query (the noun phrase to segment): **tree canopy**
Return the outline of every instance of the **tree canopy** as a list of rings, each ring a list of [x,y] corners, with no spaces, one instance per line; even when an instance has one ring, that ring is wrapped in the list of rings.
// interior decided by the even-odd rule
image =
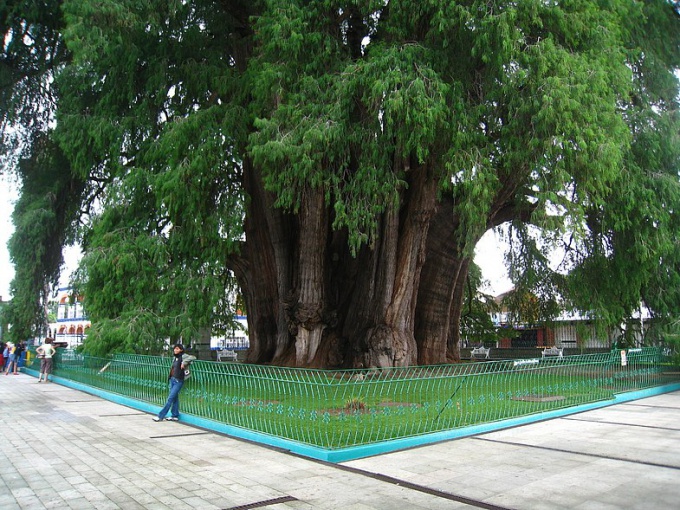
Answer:
[[[422,0],[338,1],[192,1],[63,0],[46,3],[46,10],[27,0],[1,10],[5,37],[0,72],[4,140],[27,161],[35,161],[45,137],[63,159],[40,168],[77,185],[59,200],[76,204],[90,215],[79,234],[85,254],[79,280],[96,330],[88,341],[92,349],[108,350],[171,337],[192,338],[198,331],[229,323],[230,297],[242,292],[249,319],[249,361],[322,366],[384,366],[455,361],[474,246],[486,230],[509,222],[515,244],[508,261],[519,290],[537,295],[548,315],[557,304],[587,310],[615,325],[640,308],[641,300],[660,317],[677,314],[679,301],[677,239],[679,134],[677,70],[680,62],[679,6],[677,2],[592,0],[499,2]],[[566,262],[558,271],[550,267],[545,249],[562,243]],[[20,273],[15,287],[35,292]],[[16,235],[40,243],[40,235],[27,231]],[[60,221],[55,231],[69,232],[69,221]]]

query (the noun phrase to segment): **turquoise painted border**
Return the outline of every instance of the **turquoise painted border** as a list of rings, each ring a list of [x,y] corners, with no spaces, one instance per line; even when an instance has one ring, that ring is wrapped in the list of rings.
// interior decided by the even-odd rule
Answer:
[[[333,463],[338,463],[392,452],[454,439],[476,435],[552,419],[635,400],[680,390],[680,382],[661,386],[617,394],[611,399],[509,419],[410,437],[339,449],[326,449],[242,428],[187,414],[182,414],[180,420],[184,423],[230,436],[262,444],[303,456]],[[118,404],[153,414],[157,414],[162,407],[109,392],[56,376],[50,376],[53,382],[87,393]],[[39,372],[22,367],[23,372],[37,377]]]

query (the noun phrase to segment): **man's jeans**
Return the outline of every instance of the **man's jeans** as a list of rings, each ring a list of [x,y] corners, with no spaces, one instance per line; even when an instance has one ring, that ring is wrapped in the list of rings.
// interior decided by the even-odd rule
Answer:
[[[181,381],[171,376],[169,383],[169,394],[165,406],[161,410],[158,415],[161,420],[164,419],[168,412],[171,411],[171,415],[174,419],[179,417],[179,394],[183,386],[184,381]]]

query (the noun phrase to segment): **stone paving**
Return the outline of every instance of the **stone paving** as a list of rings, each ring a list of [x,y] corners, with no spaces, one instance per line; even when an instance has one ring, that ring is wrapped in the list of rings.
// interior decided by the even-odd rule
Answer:
[[[152,415],[53,383],[40,383],[28,374],[0,377],[0,424],[4,441],[0,453],[0,509],[174,509],[396,509],[448,509],[471,508],[504,509],[680,509],[680,391],[537,423],[338,464],[325,463],[175,422],[153,423]]]

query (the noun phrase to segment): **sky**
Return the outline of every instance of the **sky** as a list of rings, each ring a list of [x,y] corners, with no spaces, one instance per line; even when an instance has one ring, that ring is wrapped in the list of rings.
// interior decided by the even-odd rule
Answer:
[[[7,244],[14,230],[11,217],[15,202],[18,196],[18,185],[10,180],[4,175],[0,175],[0,296],[4,300],[10,299],[10,284],[14,274],[14,269],[10,259]],[[503,264],[503,249],[497,235],[492,231],[488,231],[477,246],[475,252],[475,262],[482,268],[483,276],[490,284],[486,291],[494,296],[507,291],[512,287]],[[80,256],[80,251],[78,247],[68,247],[64,255],[65,263],[59,285],[66,286],[71,272],[75,270]]]
[[[484,235],[475,248],[475,262],[482,270],[482,277],[489,283],[482,290],[494,296],[504,293],[512,289],[513,285],[508,276],[508,272],[504,264],[505,249],[502,242],[499,237],[493,230],[489,230]]]
[[[0,298],[7,301],[10,297],[9,287],[14,274],[14,269],[11,263],[7,247],[7,243],[14,230],[11,219],[11,215],[18,192],[17,186],[13,183],[4,175],[0,174]]]

